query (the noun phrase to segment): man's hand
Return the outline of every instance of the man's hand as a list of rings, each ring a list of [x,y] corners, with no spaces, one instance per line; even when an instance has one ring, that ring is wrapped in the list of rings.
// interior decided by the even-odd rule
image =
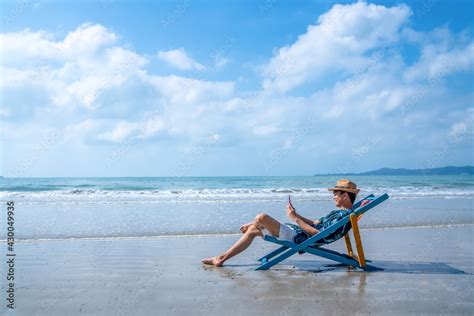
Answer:
[[[296,223],[297,215],[296,210],[289,204],[288,203],[287,210],[287,214],[290,220],[295,221]]]

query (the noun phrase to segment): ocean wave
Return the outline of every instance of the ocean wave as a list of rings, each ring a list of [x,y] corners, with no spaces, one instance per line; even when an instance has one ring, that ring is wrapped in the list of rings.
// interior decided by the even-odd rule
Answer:
[[[52,203],[56,202],[91,203],[160,203],[164,202],[185,203],[205,202],[214,203],[255,202],[283,201],[290,195],[302,201],[317,201],[328,200],[330,193],[326,188],[248,188],[202,189],[156,190],[111,190],[83,188],[76,188],[63,190],[48,190],[28,192],[20,191],[0,191],[0,200],[15,200],[25,202],[35,202]],[[474,190],[467,188],[426,187],[403,186],[401,187],[366,187],[358,196],[362,197],[371,193],[376,194],[388,193],[392,199],[440,198],[444,199],[455,198],[474,198]]]

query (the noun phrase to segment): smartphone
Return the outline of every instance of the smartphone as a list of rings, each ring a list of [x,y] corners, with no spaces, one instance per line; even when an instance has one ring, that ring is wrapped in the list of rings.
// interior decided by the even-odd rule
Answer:
[[[293,205],[292,204],[290,195],[288,195],[288,202],[291,207],[291,208],[295,209]]]

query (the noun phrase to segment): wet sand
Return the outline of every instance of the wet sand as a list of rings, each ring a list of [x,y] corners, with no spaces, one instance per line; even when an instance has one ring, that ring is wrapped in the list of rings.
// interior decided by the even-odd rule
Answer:
[[[6,281],[2,275],[0,314],[29,315],[172,315],[176,314],[207,315],[297,315],[332,315],[355,314],[389,315],[412,314],[474,314],[474,248],[474,225],[448,225],[435,227],[367,229],[361,231],[366,255],[374,265],[385,270],[377,272],[351,270],[321,258],[308,255],[295,256],[268,271],[253,271],[257,265],[256,259],[275,247],[259,239],[243,254],[231,260],[222,268],[203,266],[200,259],[224,251],[239,235],[215,236],[169,237],[134,239],[87,239],[16,242],[15,293],[15,311],[7,310],[5,300]],[[341,239],[329,248],[341,251],[345,247]],[[2,242],[0,254],[5,258],[5,244]]]

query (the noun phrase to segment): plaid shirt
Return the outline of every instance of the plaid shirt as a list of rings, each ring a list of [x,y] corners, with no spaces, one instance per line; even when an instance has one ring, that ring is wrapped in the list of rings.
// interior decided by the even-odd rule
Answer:
[[[337,222],[350,214],[353,210],[345,210],[337,209],[339,210],[334,210],[325,216],[319,219],[320,223],[316,225],[310,225],[320,232],[324,230]],[[339,239],[345,235],[351,228],[350,222],[347,223],[325,238],[320,240],[312,244],[316,246],[331,243]],[[310,237],[301,227],[295,224],[291,223],[285,223],[297,232],[294,238],[294,242],[298,244],[302,243]]]

